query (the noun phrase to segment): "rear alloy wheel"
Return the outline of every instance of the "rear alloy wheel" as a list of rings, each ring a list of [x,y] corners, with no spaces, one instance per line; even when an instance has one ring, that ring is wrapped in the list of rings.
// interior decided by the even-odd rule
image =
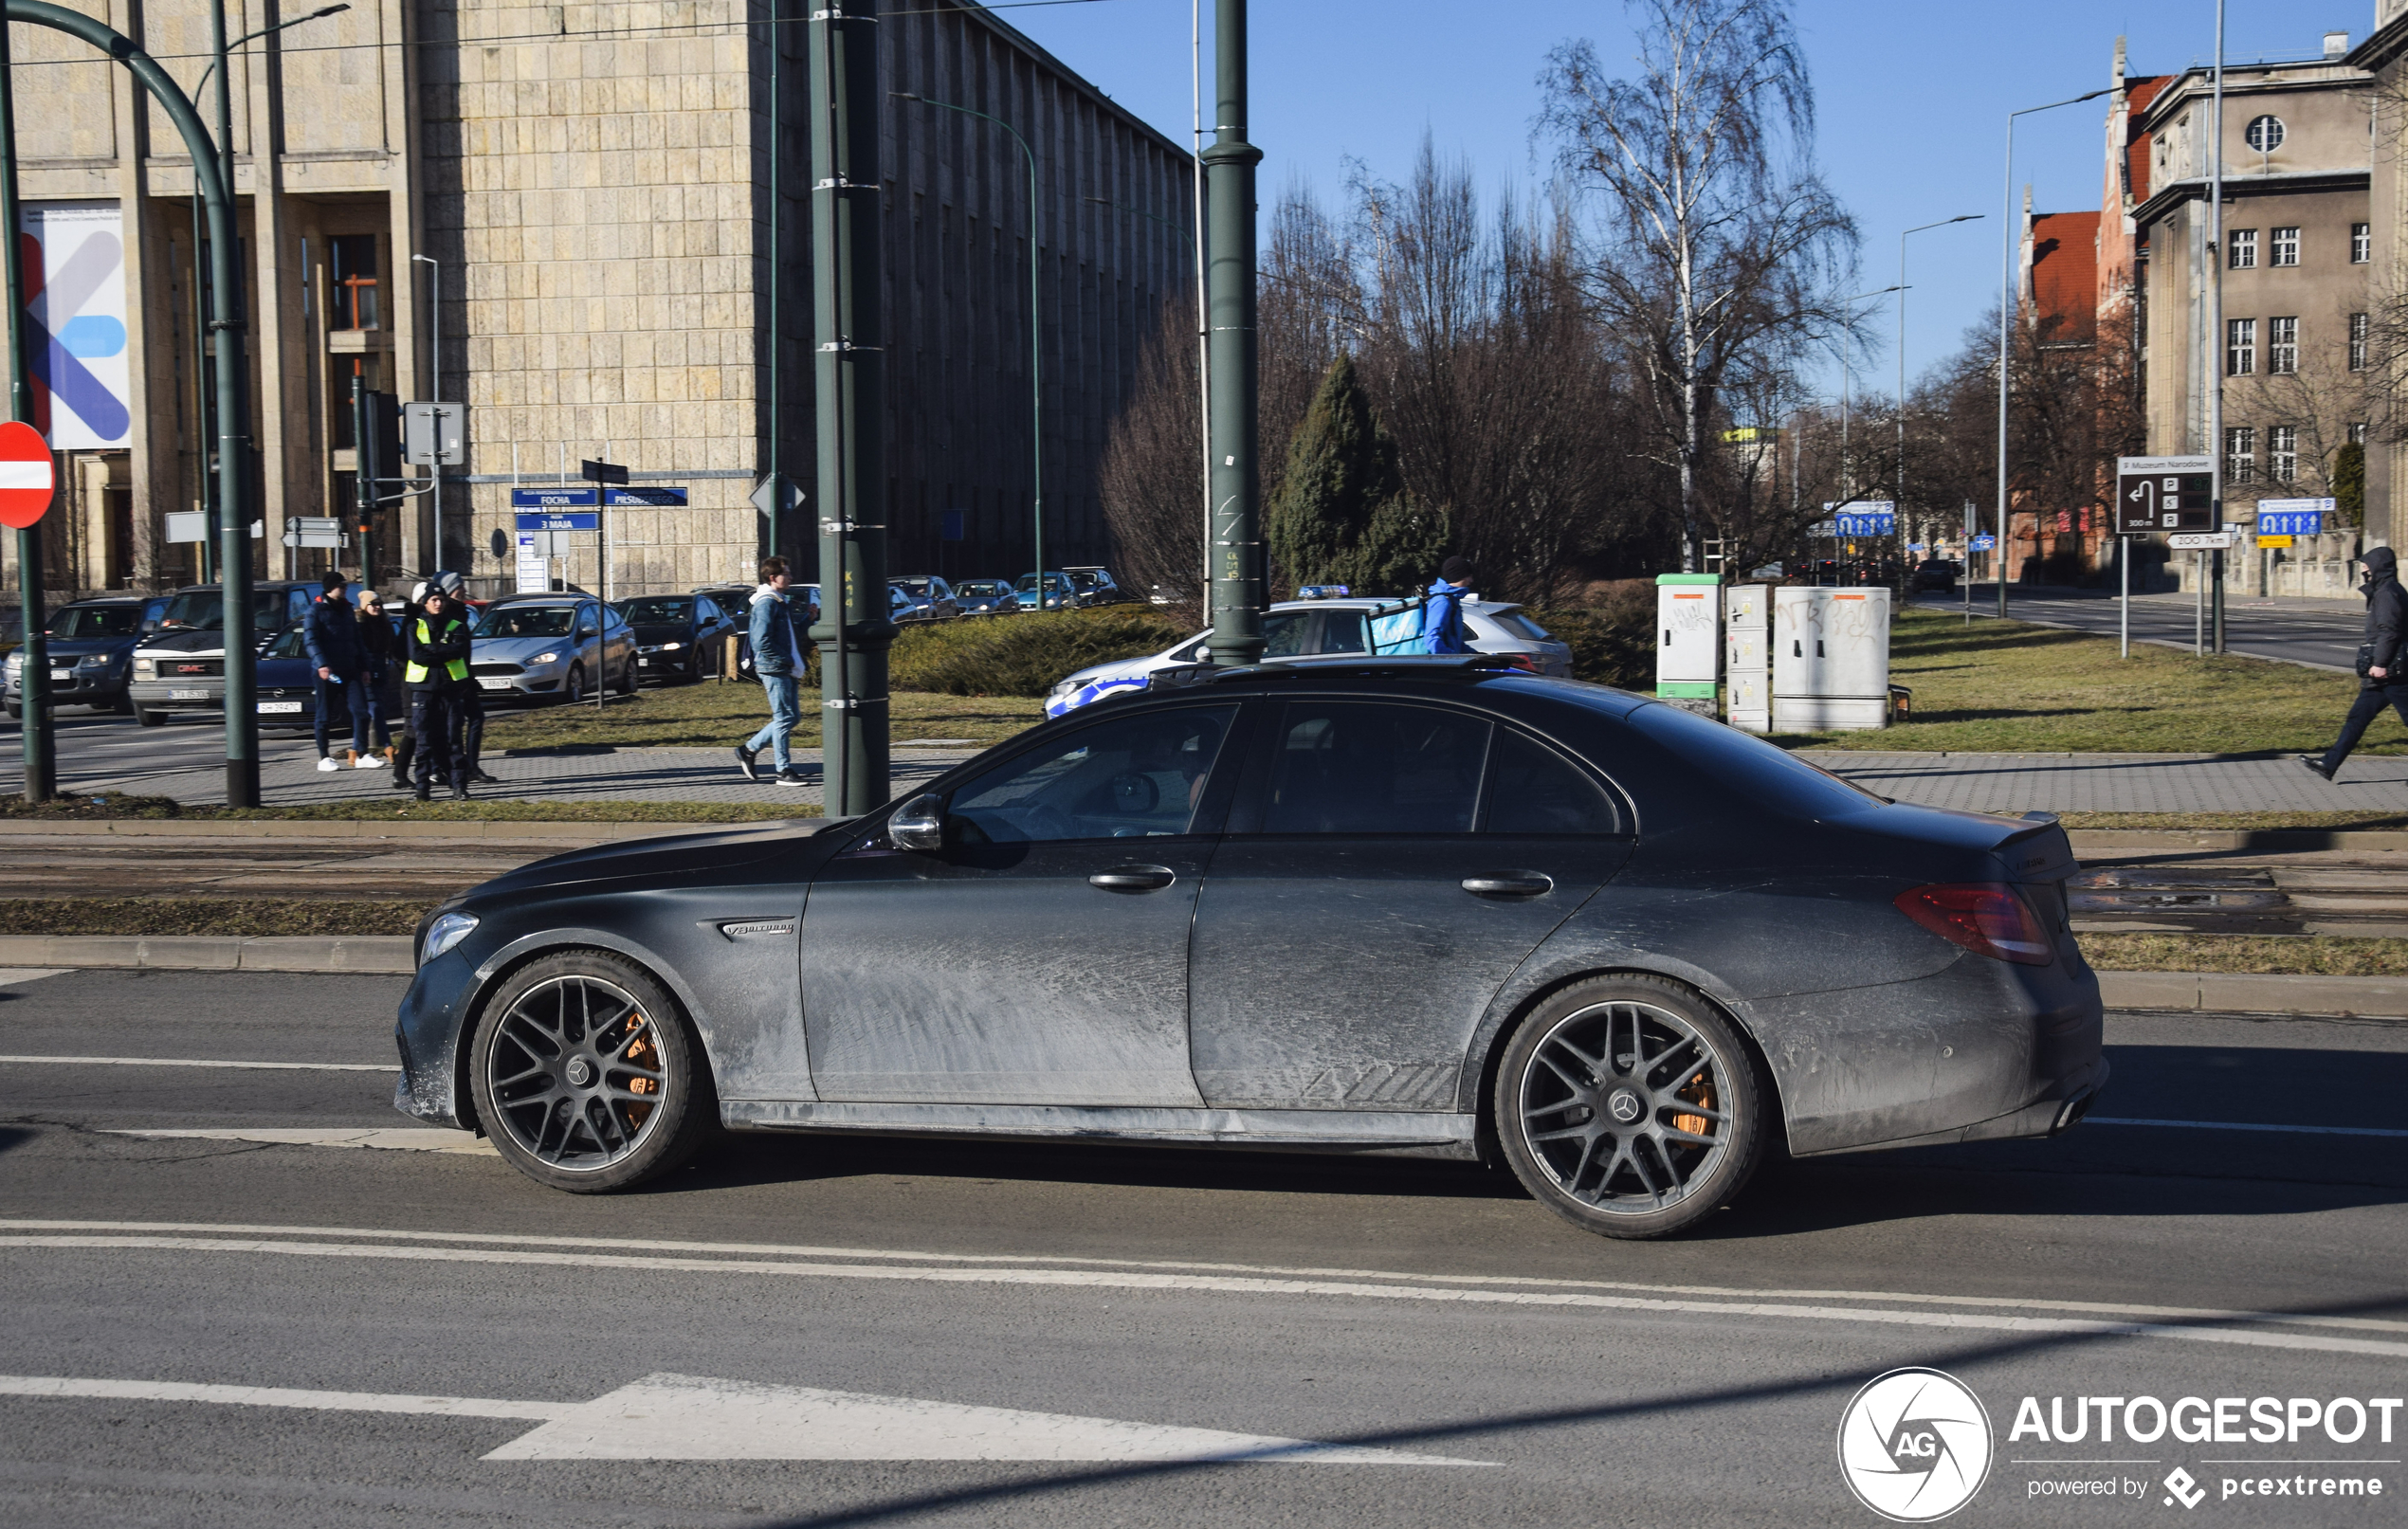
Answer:
[[[1495,1084],[1494,1106],[1499,1141],[1514,1172],[1533,1196],[1571,1223],[1602,1235],[1638,1239],[1664,1236],[1692,1225],[1732,1201],[1756,1169],[1769,1133],[1764,1115],[1771,1093],[1753,1056],[1730,1022],[1693,992],[1667,980],[1634,976],[1587,980],[1560,992],[1525,1019],[1506,1049]]]
[[[479,1119],[503,1157],[538,1183],[575,1192],[603,1192],[635,1185],[684,1164],[716,1121],[716,1100],[696,1042],[666,991],[636,964],[603,951],[582,951],[543,958],[518,973],[484,1007],[471,1041],[471,1086]]]

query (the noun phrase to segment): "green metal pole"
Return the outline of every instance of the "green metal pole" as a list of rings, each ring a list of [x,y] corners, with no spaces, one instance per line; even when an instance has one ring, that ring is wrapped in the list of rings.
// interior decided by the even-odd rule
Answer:
[[[1258,471],[1255,180],[1263,151],[1247,141],[1247,0],[1216,0],[1214,142],[1203,152],[1210,226],[1207,269],[1207,307],[1209,322],[1209,475],[1212,501],[1212,663],[1222,667],[1256,663],[1263,652],[1264,573],[1261,541]]]
[[[245,374],[242,310],[231,193],[233,186],[228,47],[224,0],[211,4],[212,50],[215,57],[218,173],[224,225],[212,231],[212,317],[218,399],[218,552],[223,617],[223,698],[226,741],[226,795],[229,807],[256,807],[260,802],[249,501],[244,484],[247,452],[246,402],[236,383]]]
[[[880,108],[876,0],[828,0],[813,15],[811,41],[813,278],[821,616],[811,633],[822,655],[823,779],[828,815],[858,815],[884,804],[889,792],[887,652],[895,634],[886,598],[885,419],[881,247]]]
[[[777,0],[769,0],[769,121],[768,187],[769,193],[767,338],[769,347],[767,465],[771,498],[765,555],[781,555],[785,485],[782,471],[782,381],[784,355],[780,298],[785,282],[781,260],[783,133],[781,63],[784,37]]]
[[[22,792],[27,803],[46,801],[55,791],[55,747],[49,709],[49,673],[46,641],[40,523],[16,531],[23,635],[20,648],[23,716],[21,732]],[[28,367],[24,334],[25,300],[19,231],[19,204],[15,152],[11,63],[7,27],[0,24],[0,242],[5,242],[5,273],[10,420],[31,422]]]

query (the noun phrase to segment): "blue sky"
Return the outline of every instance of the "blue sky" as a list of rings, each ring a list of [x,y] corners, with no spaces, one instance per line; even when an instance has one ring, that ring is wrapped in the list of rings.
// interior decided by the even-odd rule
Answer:
[[[1910,239],[1906,357],[1910,373],[1947,355],[1995,300],[1999,280],[2002,121],[2005,112],[2082,94],[2107,84],[2116,35],[2128,36],[2133,73],[2169,72],[2213,56],[2215,0],[2023,0],[2008,5],[1949,0],[1797,0],[1794,12],[1809,54],[1820,110],[1818,155],[1827,177],[1860,221],[1864,290],[1895,282],[1901,229],[1966,212],[1983,219]],[[1487,184],[1537,182],[1546,172],[1545,147],[1532,145],[1538,75],[1549,48],[1569,38],[1589,37],[1610,66],[1633,52],[1625,10],[1615,0],[1539,0],[1467,5],[1420,0],[1260,0],[1252,6],[1252,139],[1265,150],[1263,203],[1294,178],[1337,201],[1353,159],[1382,179],[1402,176],[1427,130],[1440,152],[1467,157]],[[1098,0],[1002,10],[1006,18],[1148,121],[1184,143],[1191,119],[1188,0]],[[2030,180],[2042,211],[2098,207],[2104,165],[2103,100],[2022,118],[2016,133],[2016,187]],[[2313,55],[2327,30],[2370,31],[2375,0],[2227,0],[2228,58]],[[1886,307],[1876,320],[1876,370],[1894,375],[1894,325]],[[1205,87],[1210,104],[1212,2],[1204,0]]]

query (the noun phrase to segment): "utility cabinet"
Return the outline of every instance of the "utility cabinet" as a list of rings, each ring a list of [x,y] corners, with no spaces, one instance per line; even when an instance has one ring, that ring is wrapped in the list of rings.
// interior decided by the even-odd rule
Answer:
[[[1709,717],[1716,715],[1720,675],[1720,574],[1659,574],[1658,579],[1658,610],[1657,697]]]
[[[1890,701],[1888,640],[1891,592],[1885,588],[1783,588],[1776,590],[1770,633],[1772,651],[1772,728],[1783,732],[1882,728],[1887,725]]]
[[[1734,727],[1760,734],[1770,732],[1770,587],[1760,584],[1739,584],[1727,589],[1724,599],[1724,635],[1725,720]]]

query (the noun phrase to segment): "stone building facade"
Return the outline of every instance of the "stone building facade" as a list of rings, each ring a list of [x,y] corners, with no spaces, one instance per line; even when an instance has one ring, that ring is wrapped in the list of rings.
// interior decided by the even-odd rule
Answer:
[[[560,575],[619,596],[748,576],[764,530],[746,496],[772,458],[807,491],[813,485],[807,5],[723,0],[554,6],[448,0],[354,0],[353,9],[248,45],[229,69],[255,445],[258,573],[311,575],[337,555],[283,547],[289,519],[353,516],[352,379],[402,399],[465,400],[468,462],[371,521],[379,579],[403,581],[446,565],[497,589],[512,575],[511,487],[546,485],[588,456],[627,464],[638,486],[684,486],[686,504],[609,511],[607,571],[595,537],[570,537]],[[1023,132],[1037,155],[1037,207],[1010,136],[923,102],[884,95],[891,564],[897,571],[1017,575],[1031,557],[1030,259],[1040,284],[1048,549],[1058,561],[1108,561],[1095,464],[1166,299],[1192,280],[1189,155],[989,12],[939,0],[881,23],[883,85],[993,114]],[[68,450],[69,499],[46,543],[53,586],[87,589],[168,586],[198,575],[195,546],[165,540],[165,515],[199,506],[209,441],[199,410],[212,361],[196,330],[191,167],[181,139],[124,73],[61,33],[12,27],[22,187],[30,218],[114,217],[122,230],[123,439]],[[197,0],[77,0],[149,50],[190,91],[208,64],[209,9]],[[252,0],[228,0],[235,36],[289,19]],[[809,505],[790,521],[784,551],[810,554]],[[783,156],[773,206],[772,146]]]

